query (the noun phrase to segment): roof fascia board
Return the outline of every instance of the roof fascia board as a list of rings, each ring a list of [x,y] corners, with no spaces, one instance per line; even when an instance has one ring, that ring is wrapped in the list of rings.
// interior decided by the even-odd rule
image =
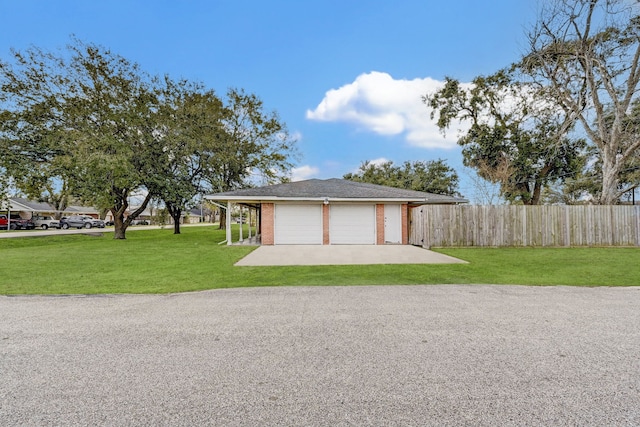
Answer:
[[[268,196],[258,197],[236,196],[220,196],[210,195],[203,198],[210,200],[240,202],[275,202],[298,201],[321,202],[328,201],[329,203],[334,202],[377,202],[386,203],[390,202],[407,203],[413,202],[418,203],[428,202],[428,199],[406,198],[343,198],[321,197],[286,197]]]

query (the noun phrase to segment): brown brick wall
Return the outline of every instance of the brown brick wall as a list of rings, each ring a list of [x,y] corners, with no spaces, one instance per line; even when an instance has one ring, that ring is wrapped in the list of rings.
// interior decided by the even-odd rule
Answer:
[[[261,245],[274,245],[274,203],[261,203]]]
[[[376,245],[384,245],[385,241],[384,226],[384,204],[376,204]]]
[[[329,233],[330,227],[329,221],[330,215],[330,208],[328,204],[323,204],[322,211],[322,216],[323,238],[323,245],[330,245],[330,231]]]
[[[408,245],[409,239],[408,216],[408,205],[406,204],[402,204],[401,206],[401,210],[402,232],[402,244],[404,245]]]

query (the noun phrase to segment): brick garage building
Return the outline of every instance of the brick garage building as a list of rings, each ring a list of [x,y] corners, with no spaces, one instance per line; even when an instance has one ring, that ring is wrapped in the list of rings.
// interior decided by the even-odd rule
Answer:
[[[204,197],[212,201],[238,205],[258,212],[258,234],[263,245],[300,244],[331,245],[336,244],[408,244],[410,208],[423,204],[455,204],[468,202],[460,198],[337,179],[313,179],[295,182],[214,194]],[[230,244],[231,209],[227,209],[227,243]]]

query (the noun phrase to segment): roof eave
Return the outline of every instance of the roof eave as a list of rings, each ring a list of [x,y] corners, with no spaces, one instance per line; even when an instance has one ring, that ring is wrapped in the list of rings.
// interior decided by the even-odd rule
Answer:
[[[260,203],[261,202],[286,202],[291,201],[324,203],[326,201],[330,203],[351,202],[380,203],[401,203],[424,204],[446,204],[467,203],[465,199],[445,200],[434,200],[426,198],[355,198],[319,197],[289,197],[267,196],[235,196],[213,195],[207,195],[203,197],[208,200],[217,201],[246,202]]]

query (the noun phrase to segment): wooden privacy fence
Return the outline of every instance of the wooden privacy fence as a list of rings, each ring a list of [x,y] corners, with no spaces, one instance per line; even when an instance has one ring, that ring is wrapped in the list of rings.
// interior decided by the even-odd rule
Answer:
[[[409,243],[426,247],[505,246],[515,247],[524,246],[640,246],[640,206],[522,206],[426,205],[410,209],[410,230]]]

